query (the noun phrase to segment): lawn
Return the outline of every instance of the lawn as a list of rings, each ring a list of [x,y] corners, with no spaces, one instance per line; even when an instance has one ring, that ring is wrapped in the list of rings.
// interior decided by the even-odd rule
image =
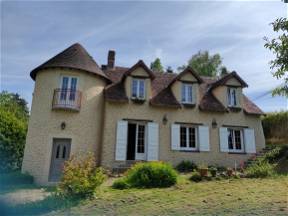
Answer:
[[[187,176],[182,175],[179,178],[177,185],[170,188],[162,189],[134,189],[120,190],[112,189],[109,185],[105,184],[100,188],[95,199],[78,203],[74,202],[68,204],[52,198],[47,198],[39,202],[14,206],[11,213],[23,215],[35,214],[40,215],[139,215],[288,215],[287,201],[288,195],[288,176],[280,176],[264,179],[236,179],[200,182],[200,183],[190,182]],[[66,209],[62,208],[65,203]]]

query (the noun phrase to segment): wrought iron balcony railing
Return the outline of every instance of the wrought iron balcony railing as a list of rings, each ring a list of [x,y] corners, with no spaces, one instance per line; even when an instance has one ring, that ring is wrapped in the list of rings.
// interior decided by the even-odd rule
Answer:
[[[82,92],[77,90],[69,89],[55,89],[54,92],[52,105],[52,109],[65,109],[79,111],[81,106],[81,104]]]

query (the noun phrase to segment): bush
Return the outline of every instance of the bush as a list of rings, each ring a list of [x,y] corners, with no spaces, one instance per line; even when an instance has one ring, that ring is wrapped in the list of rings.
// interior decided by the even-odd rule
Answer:
[[[196,171],[194,171],[191,176],[190,179],[191,181],[198,182],[202,181],[202,177],[201,177],[200,173],[199,173]]]
[[[136,164],[126,172],[126,176],[124,178],[127,184],[131,187],[144,188],[167,187],[174,185],[177,181],[177,173],[173,168],[172,166],[166,163],[162,162],[144,162],[142,163],[138,163]],[[121,185],[122,184],[123,186],[123,182],[119,184]]]
[[[128,189],[130,187],[129,183],[128,183],[126,178],[120,178],[122,179],[118,179],[113,182],[112,188],[117,189],[123,190],[124,189]]]
[[[212,176],[212,177],[216,177],[217,173],[217,168],[215,167],[210,167],[209,170]]]
[[[176,170],[178,170],[180,172],[191,172],[196,169],[197,169],[197,165],[192,162],[192,161],[185,160],[181,162],[176,166]]]
[[[275,173],[274,172],[275,165],[272,165],[267,162],[264,162],[260,163],[256,163],[248,167],[245,171],[246,176],[250,178],[262,178],[266,177],[271,176]]]
[[[102,169],[97,167],[95,161],[93,154],[89,153],[87,157],[79,157],[77,158],[72,155],[71,159],[65,162],[63,171],[63,175],[59,184],[57,190],[59,194],[65,197],[74,198],[84,198],[93,196],[97,187],[99,187],[104,181],[106,177]]]
[[[16,172],[8,173],[1,174],[0,177],[0,185],[4,185],[6,186],[11,185],[28,184],[32,184],[33,182],[33,176],[32,176],[27,173],[24,174],[19,171]]]
[[[21,119],[17,118],[14,114],[9,112],[5,110],[0,106],[0,159],[1,157],[0,164],[0,173],[13,171],[18,170],[21,168],[22,161],[26,136],[27,126],[27,122]]]
[[[264,155],[263,160],[268,162],[271,163],[275,162],[281,158],[283,155],[284,157],[285,152],[288,150],[287,146],[284,146],[284,145],[280,147],[279,146],[269,151]]]

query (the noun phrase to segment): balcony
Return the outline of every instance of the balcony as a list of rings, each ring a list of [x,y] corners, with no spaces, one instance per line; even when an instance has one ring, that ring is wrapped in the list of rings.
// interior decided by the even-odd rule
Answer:
[[[82,92],[80,91],[69,89],[55,89],[54,92],[52,105],[52,109],[73,110],[71,111],[80,111],[81,104]]]

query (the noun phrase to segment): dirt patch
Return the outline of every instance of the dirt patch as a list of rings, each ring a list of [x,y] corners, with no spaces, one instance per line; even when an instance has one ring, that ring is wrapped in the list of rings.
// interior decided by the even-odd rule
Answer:
[[[7,193],[3,195],[0,195],[0,202],[9,205],[13,205],[24,204],[29,202],[33,202],[40,201],[44,199],[51,194],[43,189],[22,189],[14,192]]]

